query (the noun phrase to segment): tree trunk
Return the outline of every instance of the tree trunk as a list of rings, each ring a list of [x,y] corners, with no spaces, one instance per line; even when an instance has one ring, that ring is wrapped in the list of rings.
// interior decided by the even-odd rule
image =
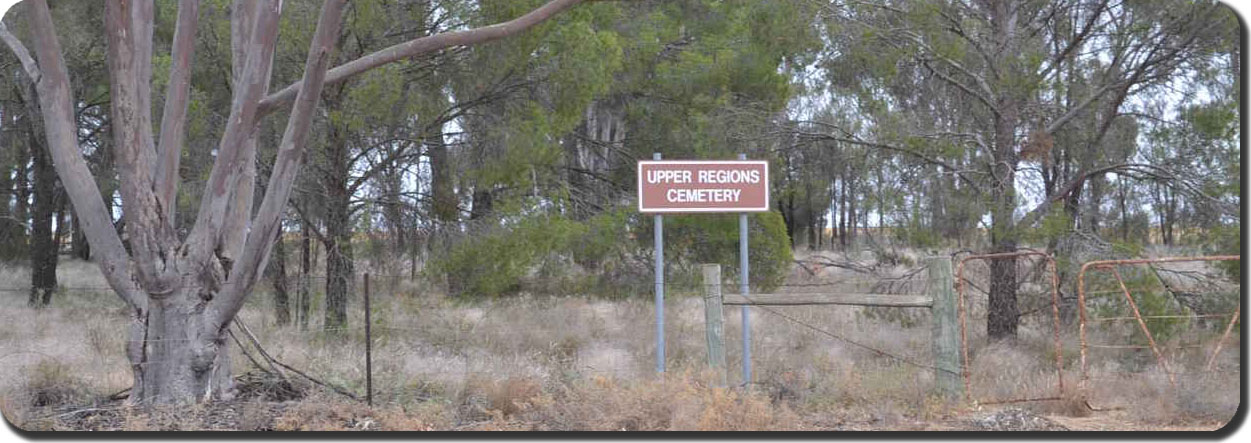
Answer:
[[[347,325],[347,303],[353,281],[354,271],[352,244],[352,232],[350,212],[350,194],[348,187],[349,173],[347,142],[333,129],[327,155],[331,162],[324,184],[328,198],[326,202],[325,235],[324,243],[326,254],[326,303],[323,327],[326,331],[339,330]]]
[[[31,189],[29,179],[30,174],[29,165],[29,160],[31,156],[31,147],[24,143],[19,143],[15,168],[14,199],[13,216],[16,222],[15,228],[17,245],[14,251],[20,257],[28,256],[29,248],[29,228],[23,225],[29,221]]]
[[[1017,302],[1017,270],[1015,258],[991,260],[990,265],[991,278],[990,282],[987,327],[988,337],[993,340],[1015,337],[1019,321],[1019,310]],[[1014,174],[1008,173],[1002,176],[999,183],[994,184],[992,218],[991,240],[993,253],[1016,252],[1017,244],[1013,211],[1015,207]]]
[[[0,105],[0,144],[0,196],[0,261],[16,261],[26,257],[26,232],[23,224],[25,219],[24,214],[18,215],[17,206],[22,204],[21,199],[23,194],[25,170],[24,166],[27,156],[24,144],[19,141],[18,132],[14,130],[19,124],[17,106],[4,106]]]
[[[1018,235],[1014,220],[1015,198],[1015,173],[1019,160],[1015,138],[1019,117],[1021,99],[1016,87],[1010,84],[1012,75],[1018,75],[1017,44],[1017,3],[1004,1],[992,4],[990,13],[995,41],[1004,42],[995,55],[997,64],[1004,73],[1000,75],[998,89],[995,100],[999,113],[994,117],[993,131],[994,163],[991,169],[992,222],[991,231],[992,252],[999,253],[1016,251]],[[1016,337],[1019,321],[1019,310],[1017,302],[1017,268],[1015,259],[991,260],[987,330],[991,341]]]
[[[847,233],[847,217],[848,210],[847,185],[846,175],[845,173],[842,181],[841,179],[840,194],[841,203],[839,206],[841,212],[839,217],[838,232],[839,242],[842,249],[846,249],[848,244]]]
[[[507,23],[413,40],[328,70],[344,6],[343,0],[326,0],[310,46],[301,81],[267,99],[261,90],[268,82],[269,62],[276,44],[281,1],[255,2],[256,20],[248,46],[244,75],[235,85],[231,111],[194,225],[183,241],[173,228],[171,197],[162,201],[157,193],[167,194],[175,176],[168,170],[160,181],[156,150],[152,139],[150,91],[153,14],[152,3],[108,2],[105,9],[111,106],[110,126],[114,134],[130,251],[125,249],[111,222],[103,197],[87,166],[78,143],[71,83],[46,0],[27,0],[36,63],[21,42],[0,26],[0,33],[37,87],[49,152],[72,201],[107,281],[133,312],[127,351],[135,376],[131,400],[146,403],[174,403],[213,398],[229,389],[230,354],[225,347],[225,332],[238,313],[265,265],[293,184],[324,82],[339,83],[359,73],[394,61],[446,48],[500,39],[536,25],[582,0],[555,0]],[[217,255],[231,193],[236,192],[242,147],[258,117],[293,99],[292,108],[265,195],[236,262]],[[195,14],[180,5],[175,47],[192,40],[178,38],[195,28]],[[161,157],[178,154],[178,143],[162,143]],[[189,59],[189,50],[175,50],[170,59]],[[172,81],[171,87],[188,87],[188,81]],[[247,217],[250,212],[230,211],[230,215]]]
[[[458,216],[458,208],[455,193],[448,150],[443,140],[443,136],[440,130],[440,133],[427,135],[425,140],[432,170],[431,183],[433,214],[438,225],[457,222]]]
[[[301,219],[300,276],[298,309],[297,314],[299,325],[301,329],[307,329],[309,320],[310,306],[311,302],[310,297],[310,293],[311,283],[310,278],[312,257],[311,256],[311,228],[309,220]]]
[[[286,265],[285,240],[280,232],[275,241],[269,268],[273,282],[274,294],[274,304],[276,324],[280,326],[287,326],[290,322],[289,295]]]
[[[479,188],[474,190],[472,197],[470,220],[478,220],[486,217],[493,211],[493,195],[490,189]]]
[[[53,229],[53,221],[57,205],[56,190],[57,178],[47,146],[38,136],[39,131],[33,121],[29,128],[29,144],[33,159],[34,200],[31,227],[30,247],[29,251],[31,267],[31,290],[28,302],[30,306],[43,307],[49,304],[57,283],[57,251]],[[38,114],[32,110],[29,115]]]
[[[795,237],[796,223],[794,195],[794,192],[788,192],[785,201],[779,202],[786,229],[786,233],[789,240],[789,246],[794,249],[795,243]]]
[[[1104,178],[1100,175],[1096,175],[1087,180],[1089,191],[1085,202],[1086,206],[1083,216],[1083,229],[1095,235],[1099,235],[1101,208],[1103,193]]]
[[[859,218],[857,213],[856,184],[854,180],[849,180],[847,183],[848,212],[847,231],[847,237],[848,245],[854,247],[857,234],[856,230]]]
[[[90,260],[90,246],[83,231],[80,226],[78,216],[71,211],[71,225],[72,230],[71,245],[71,250],[74,257],[84,261]]]
[[[807,219],[805,224],[807,228],[807,237],[806,242],[809,250],[815,250],[817,246],[817,238],[818,236],[816,224],[816,211],[812,199],[812,189],[810,180],[805,180],[805,193],[804,202]]]
[[[132,393],[132,402],[164,404],[230,398],[231,387],[229,349],[226,345],[225,327],[218,330],[211,325],[203,309],[207,302],[204,298],[212,292],[188,281],[181,289],[169,295],[150,298],[148,314],[135,320],[141,323],[132,328],[132,338],[129,349],[136,380]]]

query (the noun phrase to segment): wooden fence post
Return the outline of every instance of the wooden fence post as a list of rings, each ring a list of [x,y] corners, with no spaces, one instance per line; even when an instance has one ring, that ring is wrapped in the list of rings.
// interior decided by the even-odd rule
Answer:
[[[931,309],[932,319],[932,340],[935,368],[935,389],[941,395],[948,398],[963,398],[963,385],[962,381],[963,367],[961,363],[958,315],[951,259],[944,256],[928,258],[928,270],[929,288],[933,302]]]
[[[702,264],[702,270],[704,285],[704,299],[708,361],[710,368],[717,372],[721,385],[725,386],[728,380],[726,368],[721,285],[721,269],[719,264]]]

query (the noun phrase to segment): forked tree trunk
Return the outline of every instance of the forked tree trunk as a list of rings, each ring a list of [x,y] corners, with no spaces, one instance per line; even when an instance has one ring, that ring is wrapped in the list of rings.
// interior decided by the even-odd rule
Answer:
[[[168,296],[150,297],[147,315],[136,318],[140,323],[132,328],[132,340],[129,347],[135,379],[131,400],[135,403],[176,403],[191,400],[202,401],[229,398],[231,393],[230,361],[224,328],[218,328],[203,314],[211,293],[191,282]]]
[[[0,23],[0,40],[9,47],[36,88],[48,151],[106,280],[133,312],[126,350],[134,376],[130,401],[142,403],[174,403],[228,397],[230,359],[224,336],[265,266],[296,176],[323,85],[340,83],[372,68],[440,49],[501,39],[532,27],[584,0],[554,0],[510,22],[419,38],[367,55],[332,70],[328,69],[346,0],[326,0],[311,41],[301,81],[266,97],[282,2],[234,2],[232,18],[232,42],[239,42],[232,61],[245,67],[234,85],[231,109],[193,226],[184,239],[175,228],[178,157],[182,147],[198,1],[180,1],[170,60],[170,72],[159,145],[152,138],[151,96],[153,4],[149,1],[110,1],[105,10],[110,88],[111,125],[125,211],[123,215],[130,248],[124,246],[78,144],[77,123],[69,76],[46,0],[26,0],[34,55]],[[245,173],[254,156],[245,152],[260,118],[284,103],[293,103],[264,196],[253,218],[250,205],[235,205],[237,192],[251,192],[253,179]],[[244,226],[247,232],[223,232],[226,226]],[[221,257],[219,251],[236,251]]]

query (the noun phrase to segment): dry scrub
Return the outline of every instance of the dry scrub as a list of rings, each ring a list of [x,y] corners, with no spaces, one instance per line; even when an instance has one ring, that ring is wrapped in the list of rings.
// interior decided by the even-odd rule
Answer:
[[[381,279],[374,280],[374,408],[304,383],[298,386],[307,397],[286,401],[246,394],[231,402],[171,410],[130,410],[104,397],[129,387],[130,373],[122,352],[127,317],[120,301],[110,292],[82,290],[106,287],[93,265],[69,260],[59,271],[65,290],[55,295],[52,308],[37,310],[25,306],[25,292],[0,292],[0,409],[10,421],[29,429],[72,429],[485,430],[942,429],[963,428],[974,408],[932,395],[933,371],[867,352],[759,308],[753,316],[755,382],[747,386],[718,387],[704,371],[703,306],[694,289],[677,287],[667,303],[669,374],[655,375],[651,300],[528,296],[468,303],[445,299],[419,282]],[[1136,429],[1178,424],[1217,428],[1237,408],[1237,343],[1229,343],[1221,361],[1222,372],[1185,380],[1176,392],[1150,368],[1097,384],[1089,400],[1095,407],[1118,407],[1123,421],[1115,427]],[[310,329],[275,325],[268,293],[257,293],[240,315],[273,356],[326,382],[358,394],[364,391],[363,315],[359,298],[350,299],[349,329],[323,332],[317,308]],[[976,398],[1014,398],[1053,394],[1055,373],[1049,323],[1027,319],[1016,344],[986,347],[978,321],[971,322],[973,393]],[[893,314],[848,307],[791,307],[770,309],[808,325],[926,365],[931,361],[929,313],[919,310]],[[862,274],[830,268],[792,273],[791,283],[833,283],[826,290],[867,291]],[[738,308],[726,308],[725,317],[730,381],[737,383],[740,358]],[[1041,403],[1018,405],[1040,414],[1082,416],[1075,399],[1061,404]],[[1075,386],[1077,375],[1075,338],[1065,331],[1066,382]],[[28,276],[21,268],[0,268],[0,288],[23,288]],[[255,369],[232,344],[234,371],[241,376]],[[266,380],[250,373],[242,378],[241,394]]]

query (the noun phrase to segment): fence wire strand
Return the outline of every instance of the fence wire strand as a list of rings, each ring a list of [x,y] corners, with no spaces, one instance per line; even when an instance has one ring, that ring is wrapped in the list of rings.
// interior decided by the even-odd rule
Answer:
[[[752,308],[759,309],[797,324],[820,334],[868,351],[880,356],[895,360],[920,368],[941,371],[960,376],[959,372],[926,364],[873,347],[850,339],[820,328],[791,316],[787,315],[763,305],[755,304]],[[756,301],[752,299],[750,295],[740,295],[749,301],[755,303]]]

